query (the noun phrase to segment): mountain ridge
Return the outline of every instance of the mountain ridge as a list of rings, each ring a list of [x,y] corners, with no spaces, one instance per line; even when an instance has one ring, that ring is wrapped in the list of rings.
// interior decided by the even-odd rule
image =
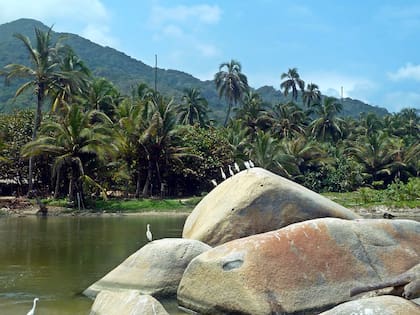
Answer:
[[[112,82],[123,94],[128,95],[132,87],[144,82],[153,88],[155,76],[155,68],[147,65],[141,61],[111,47],[102,46],[76,34],[64,32],[57,32],[53,31],[53,39],[56,40],[60,36],[65,36],[64,42],[69,45],[91,70],[94,76],[103,77]],[[181,98],[184,89],[194,87],[200,89],[201,93],[207,100],[215,118],[223,118],[226,106],[223,100],[219,99],[215,85],[212,80],[202,81],[190,74],[179,70],[157,68],[157,90],[163,94]],[[33,19],[23,18],[0,25],[0,68],[11,63],[27,63],[27,56],[23,45],[12,34],[19,33],[29,37],[33,42],[35,26],[45,31],[49,28],[41,22]],[[0,82],[0,112],[9,112],[15,107],[34,107],[34,102],[27,104],[30,100],[30,95],[25,95],[26,99],[22,99],[15,103],[13,97],[19,82],[13,82],[9,87]],[[358,117],[361,112],[374,112],[381,116],[389,114],[385,108],[370,105],[357,100],[346,98],[343,102],[342,116]],[[263,101],[272,104],[288,101],[280,91],[271,86],[263,86],[254,90],[261,95]]]

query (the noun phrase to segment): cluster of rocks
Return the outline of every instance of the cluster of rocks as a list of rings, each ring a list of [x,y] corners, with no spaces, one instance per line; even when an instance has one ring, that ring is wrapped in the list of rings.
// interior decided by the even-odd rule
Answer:
[[[150,242],[101,279],[85,290],[84,294],[95,299],[90,315],[159,314],[168,314],[156,299],[176,296],[179,306],[195,314],[321,314],[406,314],[420,314],[417,298],[420,290],[418,266],[403,274],[420,263],[420,223],[412,220],[363,219],[353,212],[295,183],[260,168],[253,168],[234,175],[213,189],[196,207],[185,222],[182,239],[163,239]]]

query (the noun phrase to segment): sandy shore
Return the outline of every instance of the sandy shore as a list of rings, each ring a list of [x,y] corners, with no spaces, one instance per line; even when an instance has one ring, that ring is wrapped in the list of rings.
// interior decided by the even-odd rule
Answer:
[[[134,216],[157,215],[163,215],[186,216],[191,212],[189,211],[155,211],[151,210],[143,211],[141,209],[137,212],[116,212],[104,211],[100,212],[96,211],[74,211],[74,209],[62,207],[48,206],[48,215],[51,216]],[[355,207],[350,209],[365,218],[389,218],[414,219],[420,221],[420,208],[392,208],[384,206],[374,206],[370,207]],[[0,215],[13,216],[18,216],[37,215],[39,207],[31,204],[28,200],[9,197],[0,197]]]

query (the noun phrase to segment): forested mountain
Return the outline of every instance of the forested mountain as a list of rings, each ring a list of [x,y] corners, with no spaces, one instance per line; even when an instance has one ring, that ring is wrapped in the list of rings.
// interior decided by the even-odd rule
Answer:
[[[61,36],[65,37],[64,42],[69,45],[91,70],[94,76],[103,77],[109,80],[125,94],[129,94],[132,87],[144,82],[153,88],[155,81],[155,69],[110,47],[103,47],[75,34],[53,32],[55,39]],[[185,88],[199,88],[203,97],[207,99],[214,118],[223,117],[226,105],[224,101],[219,98],[213,81],[202,81],[189,74],[176,70],[168,70],[157,68],[157,89],[164,95],[180,97]],[[18,33],[28,36],[32,40],[34,36],[34,28],[37,27],[43,30],[48,30],[47,26],[38,21],[30,19],[20,19],[13,22],[0,25],[0,69],[11,63],[25,64],[28,59],[24,48],[21,42],[12,35]],[[14,108],[34,107],[35,103],[29,95],[20,96],[14,103],[13,96],[19,84],[16,80],[9,86],[5,86],[2,80],[0,86],[0,112],[8,112]],[[361,112],[374,112],[380,116],[388,113],[386,109],[369,105],[357,100],[346,98],[343,101],[343,108],[342,115],[358,117]],[[265,102],[273,104],[286,101],[280,91],[270,86],[266,86],[255,89]],[[218,69],[218,65],[214,65],[215,73]]]

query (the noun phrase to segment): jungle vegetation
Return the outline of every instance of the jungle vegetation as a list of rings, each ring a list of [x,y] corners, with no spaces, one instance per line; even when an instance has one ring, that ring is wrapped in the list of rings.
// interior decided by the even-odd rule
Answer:
[[[36,29],[33,41],[21,33],[15,36],[25,47],[29,61],[8,64],[0,72],[7,82],[19,81],[16,97],[27,91],[35,95],[35,109],[18,109],[10,113],[0,113],[0,178],[2,185],[9,184],[20,194],[27,194],[28,190],[57,198],[66,197],[72,202],[104,198],[110,192],[126,197],[173,196],[191,196],[204,194],[213,188],[212,180],[221,181],[220,167],[228,174],[228,167],[236,162],[243,170],[245,161],[252,160],[255,164],[319,192],[349,192],[365,187],[377,189],[396,183],[408,183],[410,179],[420,175],[420,113],[413,108],[406,108],[397,113],[380,116],[372,112],[362,113],[356,118],[340,115],[343,109],[342,100],[322,95],[316,83],[306,83],[296,68],[291,68],[279,75],[279,86],[287,101],[268,105],[258,92],[249,87],[239,61],[233,60],[221,63],[215,72],[214,81],[220,100],[227,105],[223,125],[211,119],[208,102],[198,87],[186,88],[180,98],[163,95],[143,81],[132,87],[130,93],[124,93],[109,80],[93,75],[91,71],[71,47],[52,37],[51,28],[45,31]]]

